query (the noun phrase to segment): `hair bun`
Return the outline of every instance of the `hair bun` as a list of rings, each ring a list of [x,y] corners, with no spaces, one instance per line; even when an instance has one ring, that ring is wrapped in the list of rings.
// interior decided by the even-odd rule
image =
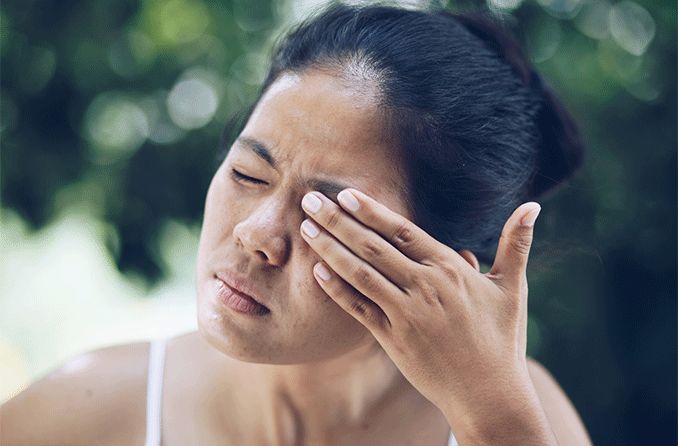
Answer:
[[[536,171],[528,192],[530,199],[540,197],[572,176],[583,163],[584,147],[577,124],[554,91],[533,67],[519,43],[509,31],[487,13],[480,12],[455,14],[445,11],[440,12],[444,15],[450,17],[462,24],[469,32],[479,38],[489,47],[495,51],[508,63],[523,82],[541,96],[543,102],[536,119],[540,135],[539,151]]]

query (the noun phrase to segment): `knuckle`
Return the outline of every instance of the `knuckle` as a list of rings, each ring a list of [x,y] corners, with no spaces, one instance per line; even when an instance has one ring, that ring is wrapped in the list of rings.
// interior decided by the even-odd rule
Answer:
[[[376,285],[376,281],[373,275],[369,269],[363,266],[360,266],[355,270],[353,275],[357,283],[361,284],[361,288],[369,290],[373,290]]]
[[[364,325],[370,326],[371,328],[375,328],[379,329],[383,327],[383,323],[382,319],[372,306],[367,305],[367,310],[363,313],[362,317]]]
[[[377,259],[383,257],[383,250],[378,242],[372,238],[368,238],[361,246],[362,254],[366,258],[370,258]]]
[[[429,281],[419,281],[419,290],[421,297],[426,304],[431,305],[440,304],[441,301],[438,289]]]
[[[445,278],[448,282],[456,284],[460,281],[460,273],[458,269],[457,265],[450,262],[440,262],[440,269],[444,272]]]
[[[356,298],[351,302],[350,307],[351,312],[359,316],[363,319],[369,319],[372,317],[369,316],[370,310],[368,305],[363,299]]]
[[[398,248],[403,247],[410,246],[414,241],[414,231],[409,221],[403,219],[398,225],[392,236],[392,239]]]
[[[406,273],[406,279],[409,286],[406,288],[409,290],[415,290],[420,289],[426,285],[431,280],[430,275],[430,271],[423,267],[421,268],[416,268],[416,267]]]
[[[512,250],[522,255],[528,255],[530,250],[531,244],[531,240],[529,237],[522,235],[513,235],[503,234],[502,236],[508,243],[508,244]]]
[[[339,211],[335,209],[329,211],[326,217],[325,224],[328,229],[332,229],[336,227],[339,223],[341,216]]]
[[[427,276],[421,273],[415,273],[411,275],[410,281],[415,288],[420,289],[425,286],[425,285],[428,281],[429,280]]]

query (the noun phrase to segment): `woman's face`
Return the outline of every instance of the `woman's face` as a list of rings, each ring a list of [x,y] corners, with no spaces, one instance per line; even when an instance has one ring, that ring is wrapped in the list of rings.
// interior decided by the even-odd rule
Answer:
[[[309,191],[325,189],[312,180],[323,180],[357,188],[409,218],[393,151],[380,135],[373,102],[370,96],[351,88],[334,76],[316,71],[306,71],[300,75],[284,74],[273,83],[261,99],[242,132],[212,179],[207,195],[197,264],[198,325],[201,332],[212,345],[228,355],[244,361],[281,364],[299,363],[334,357],[374,341],[373,337],[364,327],[326,295],[312,274],[312,266],[321,259],[301,237],[299,228],[306,215],[301,206],[302,197]],[[261,315],[240,313],[221,303],[217,293],[221,277],[230,271],[249,279],[258,291],[258,298],[270,311]],[[232,169],[266,183],[256,184],[238,181],[231,176]],[[254,141],[266,147],[270,154],[270,163],[255,152]],[[334,203],[340,188],[325,193]]]

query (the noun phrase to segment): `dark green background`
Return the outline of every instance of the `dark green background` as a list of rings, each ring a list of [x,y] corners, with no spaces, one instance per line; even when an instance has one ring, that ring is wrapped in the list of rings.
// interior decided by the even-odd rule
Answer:
[[[156,253],[158,227],[170,219],[194,225],[200,223],[206,189],[216,166],[216,147],[225,119],[255,96],[272,40],[288,24],[283,3],[270,1],[130,0],[45,1],[15,0],[0,5],[1,41],[2,207],[16,212],[34,229],[42,228],[67,206],[86,207],[92,216],[110,222],[109,249],[121,271],[146,278],[149,289],[167,273]],[[638,4],[651,14],[657,31],[643,54],[631,54],[611,35],[595,35],[609,23],[609,16],[593,14],[594,1],[569,11],[579,1],[525,1],[501,15],[526,47],[537,68],[559,93],[580,124],[588,150],[586,164],[571,183],[543,202],[530,265],[530,311],[528,352],[550,370],[576,405],[596,445],[676,444],[676,19],[675,2],[647,1],[612,5],[633,16]],[[167,115],[164,99],[185,69],[197,66],[217,77],[210,80],[221,101],[211,122],[192,130],[178,130]],[[162,137],[161,125],[175,140],[121,139],[141,109],[158,112],[157,125],[147,121]],[[450,9],[484,6],[483,2],[464,1],[447,4]],[[98,122],[98,140],[87,125]]]

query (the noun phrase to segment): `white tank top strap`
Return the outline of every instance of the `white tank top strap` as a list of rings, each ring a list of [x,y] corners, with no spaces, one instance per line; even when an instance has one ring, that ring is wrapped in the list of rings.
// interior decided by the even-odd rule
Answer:
[[[452,431],[451,430],[448,444],[448,446],[459,446],[457,441]]]
[[[162,405],[163,375],[165,356],[166,338],[159,338],[151,340],[149,351],[149,359],[146,406],[146,437],[145,446],[159,446],[161,439],[161,411]]]

